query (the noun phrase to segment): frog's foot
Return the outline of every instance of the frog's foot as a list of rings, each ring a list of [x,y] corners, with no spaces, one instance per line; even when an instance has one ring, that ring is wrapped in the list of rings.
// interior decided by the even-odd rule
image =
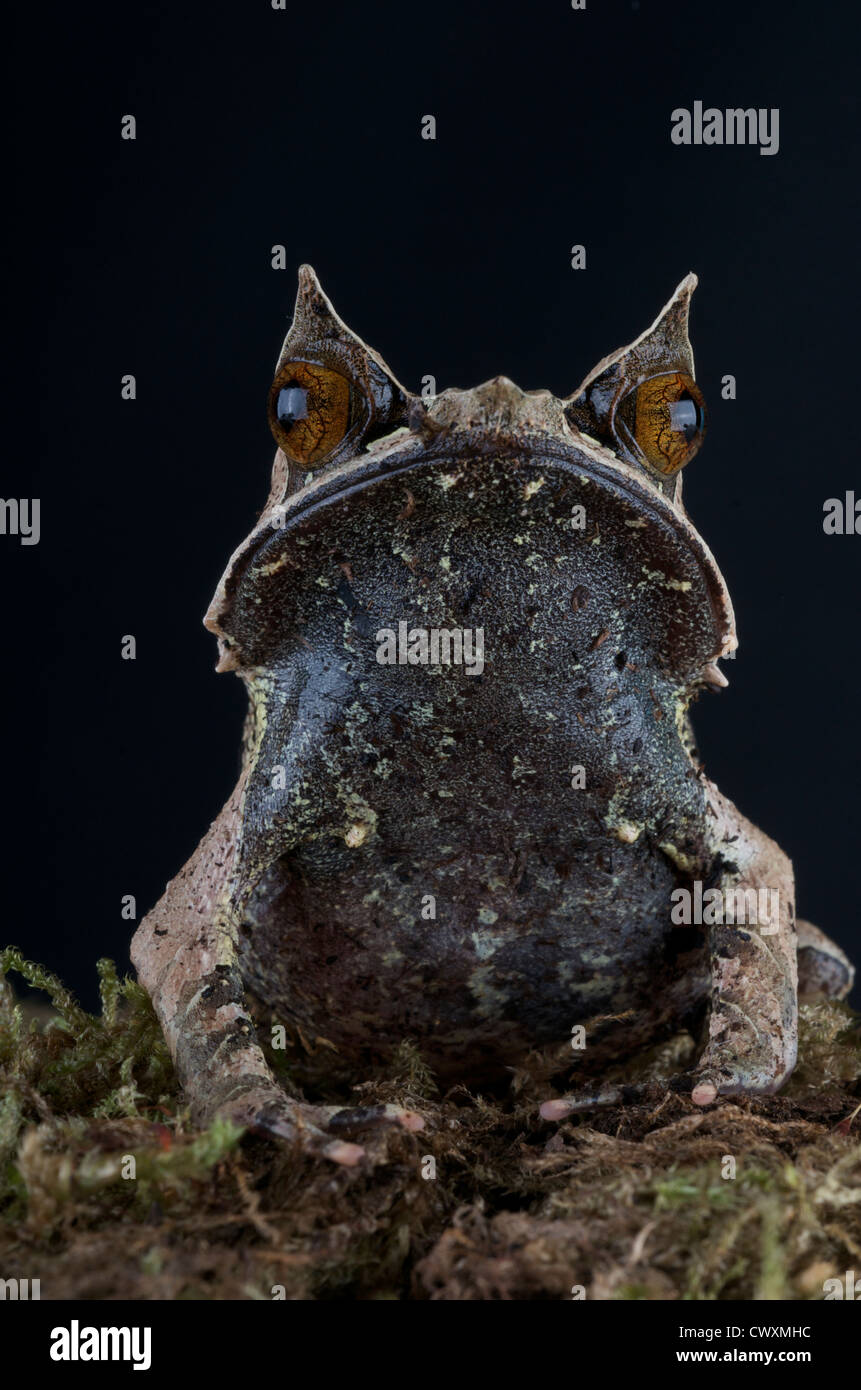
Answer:
[[[326,1108],[312,1106],[289,1097],[275,1084],[259,1077],[253,1077],[248,1087],[229,1097],[218,1097],[214,1107],[195,1113],[195,1120],[202,1122],[215,1117],[225,1118],[249,1132],[286,1143],[299,1153],[314,1157],[324,1158],[346,1167],[356,1166],[365,1156],[365,1149],[359,1145],[334,1136],[326,1131],[327,1117]]]
[[[711,1037],[694,1070],[668,1084],[672,1090],[689,1092],[691,1100],[698,1106],[710,1105],[721,1096],[767,1096],[777,1093],[791,1073],[796,1062],[796,1038],[794,1032],[766,1032],[758,1015],[743,1012],[738,1003],[721,998],[712,1004]]]
[[[257,1075],[239,1079],[232,1095],[219,1097],[207,1106],[208,1114],[197,1114],[195,1118],[202,1121],[215,1115],[228,1119],[250,1132],[286,1143],[300,1153],[329,1160],[343,1166],[354,1167],[368,1155],[364,1146],[351,1141],[351,1136],[398,1129],[413,1133],[424,1129],[424,1119],[416,1112],[392,1104],[346,1110],[342,1107],[309,1104],[288,1096],[278,1085]]]
[[[661,1081],[653,1080],[642,1083],[610,1085],[582,1091],[541,1103],[539,1112],[542,1120],[559,1121],[574,1113],[609,1107],[657,1104],[670,1093],[688,1095],[695,1105],[702,1107],[712,1104],[721,1096],[773,1094],[781,1086],[791,1070],[795,1057],[775,1056],[771,1048],[764,1048],[757,1064],[749,1050],[735,1057],[717,1047],[707,1049],[696,1068]]]
[[[687,1071],[659,1079],[655,1078],[638,1083],[600,1084],[542,1104],[539,1113],[544,1120],[561,1120],[573,1113],[614,1106],[659,1104],[668,1094],[687,1095],[694,1104],[701,1107],[713,1104],[718,1098],[738,1095],[761,1096],[774,1094],[783,1084],[793,1069],[796,1056],[794,1030],[765,1025],[757,1001],[736,986],[731,993],[718,994],[712,999],[709,1023],[709,1039],[695,1064]]]
[[[764,1025],[756,1000],[748,999],[737,987],[732,994],[719,994],[712,1000],[709,1024],[710,1038],[695,1066],[688,1071],[662,1080],[650,1080],[644,1083],[605,1085],[544,1102],[540,1108],[541,1118],[548,1120],[560,1120],[573,1113],[602,1107],[657,1103],[669,1093],[688,1095],[696,1106],[708,1106],[723,1096],[741,1095],[760,1096],[773,1094],[781,1087],[793,1069],[796,1056],[794,1031]]]
[[[366,1159],[372,1163],[386,1161],[386,1148],[374,1132],[402,1130],[415,1133],[425,1122],[413,1111],[389,1104],[354,1110],[308,1103],[283,1091],[268,1065],[247,1007],[241,975],[235,962],[220,964],[204,973],[183,963],[175,990],[159,986],[152,991],[195,1124],[204,1127],[216,1117],[226,1118],[245,1130],[286,1143],[297,1153],[351,1167]],[[353,1142],[354,1135],[368,1135],[369,1145]],[[169,985],[172,962],[165,976]],[[192,959],[192,967],[206,963]]]

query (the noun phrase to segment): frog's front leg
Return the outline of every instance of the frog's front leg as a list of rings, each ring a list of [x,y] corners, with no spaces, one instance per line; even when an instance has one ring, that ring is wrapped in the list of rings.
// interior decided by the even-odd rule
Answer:
[[[397,1125],[414,1131],[424,1125],[420,1117],[395,1105],[358,1110],[310,1105],[288,1096],[276,1081],[265,1058],[247,1009],[229,920],[233,901],[245,775],[196,851],[140,925],[132,942],[131,955],[140,979],[151,996],[196,1124],[206,1124],[216,1115],[226,1116],[242,1127],[282,1140],[299,1150],[351,1167],[361,1160],[366,1150],[343,1136],[370,1128]]]
[[[785,1082],[795,1065],[797,1045],[797,980],[793,874],[791,863],[781,849],[748,820],[711,784],[705,781],[706,807],[704,868],[724,905],[733,904],[734,923],[727,921],[728,911],[704,915],[711,980],[707,1042],[693,1070],[666,1083],[670,1090],[689,1092],[694,1104],[709,1105],[720,1095],[773,1093]],[[560,1119],[576,1110],[648,1099],[660,1088],[616,1085],[543,1103],[540,1113],[544,1119]],[[739,924],[737,906],[746,905],[745,920]],[[750,923],[750,909],[755,902],[757,921]],[[719,917],[709,926],[708,915]]]
[[[699,1105],[710,1104],[720,1094],[771,1094],[778,1090],[791,1073],[797,1056],[797,944],[794,901],[794,880],[791,862],[779,846],[749,821],[710,783],[706,783],[707,839],[720,872],[716,884],[725,905],[747,906],[745,924],[724,922],[708,926],[711,995],[706,1046],[692,1075],[691,1099]],[[750,905],[756,903],[756,921],[751,923]]]

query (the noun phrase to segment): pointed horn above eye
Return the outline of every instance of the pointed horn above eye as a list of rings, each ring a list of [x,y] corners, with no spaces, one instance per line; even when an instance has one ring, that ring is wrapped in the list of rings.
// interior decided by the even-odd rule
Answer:
[[[666,359],[677,355],[680,363],[694,376],[693,356],[688,334],[690,303],[693,292],[698,283],[698,277],[690,271],[680,283],[649,329],[637,339],[628,351],[647,344]]]
[[[568,426],[606,445],[624,461],[643,468],[664,491],[671,490],[676,499],[680,498],[676,477],[699,450],[706,432],[706,406],[695,379],[693,355],[688,335],[689,302],[698,278],[691,272],[681,281],[652,324],[635,341],[600,361],[564,405]]]
[[[364,347],[358,338],[340,318],[322,287],[319,278],[312,265],[304,264],[299,267],[297,291],[292,322],[284,341],[275,372],[284,362],[295,356],[297,345],[320,339],[340,339],[354,341]]]
[[[633,342],[603,358],[591,371],[567,400],[574,401],[604,378],[608,385],[611,380],[647,375],[650,369],[655,372],[681,370],[694,377],[693,353],[688,335],[688,322],[691,296],[698,283],[698,277],[691,271],[679,284],[652,324]]]
[[[350,333],[336,312],[330,300],[324,291],[314,268],[308,264],[303,264],[299,267],[297,294],[294,312],[294,324],[297,318],[323,326],[324,332],[327,321]]]
[[[331,365],[336,368],[351,365],[372,392],[377,409],[382,408],[382,399],[386,392],[385,383],[403,400],[413,399],[411,395],[401,384],[380,354],[364,342],[340,317],[323,289],[317,274],[310,264],[302,264],[298,271],[298,285],[292,322],[282,346],[275,372],[276,379],[282,367],[309,352],[331,359]]]

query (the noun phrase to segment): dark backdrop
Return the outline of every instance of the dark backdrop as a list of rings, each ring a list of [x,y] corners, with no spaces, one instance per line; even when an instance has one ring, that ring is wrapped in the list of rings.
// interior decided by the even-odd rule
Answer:
[[[741,643],[729,690],[696,705],[696,726],[711,776],[793,856],[801,910],[851,948],[859,939],[854,877],[859,859],[856,615],[861,537],[823,535],[822,501],[857,486],[859,373],[852,329],[858,301],[857,82],[855,47],[835,4],[590,1],[581,13],[562,0],[519,4],[293,4],[279,13],[265,0],[184,5],[124,3],[32,6],[13,43],[11,142],[5,170],[14,242],[4,270],[15,312],[6,377],[4,495],[42,498],[42,540],[34,547],[1,536],[6,670],[4,933],[93,999],[96,956],[126,961],[132,925],[120,919],[120,896],[134,893],[142,916],[190,853],[234,783],[245,694],[235,677],[214,678],[215,643],[199,623],[225,562],[265,501],[273,448],[265,420],[266,389],[293,303],[296,265],[312,261],[339,311],[413,389],[431,372],[440,389],[507,373],[523,386],[570,392],[597,359],[642,332],[689,268],[700,275],[691,324],[699,377],[711,409],[710,439],[686,476],[686,505],[723,566],[736,607]],[[780,107],[780,152],[671,145],[670,111],[698,99],[715,106]],[[120,401],[122,374],[137,375],[138,401]],[[288,271],[270,269],[272,244],[287,245]],[[737,376],[738,400],[720,401],[723,374]],[[137,116],[138,140],[120,140],[121,116]],[[124,633],[137,636],[138,660],[119,659]],[[587,245],[587,270],[570,269],[572,244]],[[423,114],[438,118],[436,142],[419,138]]]

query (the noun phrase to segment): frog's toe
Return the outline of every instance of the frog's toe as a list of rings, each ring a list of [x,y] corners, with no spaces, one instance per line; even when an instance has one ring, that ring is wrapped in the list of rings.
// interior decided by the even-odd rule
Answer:
[[[399,1126],[409,1132],[419,1132],[425,1128],[425,1120],[418,1112],[391,1104],[366,1107],[337,1109],[329,1106],[326,1127],[331,1133],[342,1134],[355,1134],[366,1130],[389,1126]]]
[[[564,1119],[572,1113],[605,1107],[643,1102],[649,1099],[647,1088],[633,1085],[600,1087],[591,1092],[579,1092],[564,1097],[543,1102],[539,1108],[539,1113],[542,1119],[556,1121]]]
[[[690,1093],[690,1098],[693,1103],[701,1107],[713,1104],[717,1099],[720,1092],[720,1079],[710,1075],[702,1075],[693,1079],[693,1084]]]
[[[338,1164],[349,1167],[356,1166],[365,1156],[366,1152],[364,1148],[354,1143],[337,1140],[324,1146],[322,1152],[325,1157]]]

